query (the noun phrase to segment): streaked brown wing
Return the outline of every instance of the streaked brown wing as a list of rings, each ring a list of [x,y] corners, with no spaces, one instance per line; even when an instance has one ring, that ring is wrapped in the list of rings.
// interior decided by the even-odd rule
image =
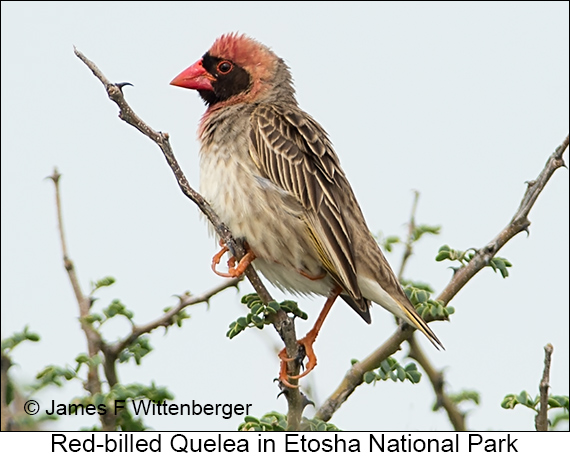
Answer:
[[[355,263],[348,228],[339,205],[343,202],[342,193],[350,190],[344,174],[340,168],[339,161],[326,134],[320,125],[309,116],[300,110],[263,106],[256,108],[252,115],[250,154],[264,176],[296,198],[307,211],[307,226],[319,253],[324,266],[329,272],[363,308],[367,309],[367,301],[363,300],[357,281]]]

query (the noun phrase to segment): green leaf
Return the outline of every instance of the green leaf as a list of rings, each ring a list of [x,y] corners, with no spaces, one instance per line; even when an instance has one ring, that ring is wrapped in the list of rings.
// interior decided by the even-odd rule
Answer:
[[[140,365],[142,358],[152,351],[152,346],[150,345],[150,341],[149,337],[145,336],[140,336],[132,343],[119,354],[119,362],[122,363],[126,362],[132,358],[135,360],[136,365]]]
[[[441,228],[441,226],[433,226],[422,224],[424,225],[419,225],[415,227],[412,234],[412,238],[414,242],[417,242],[424,234],[428,234],[439,235]]]
[[[377,242],[384,250],[388,252],[392,252],[393,248],[393,245],[396,244],[401,243],[400,237],[396,236],[390,236],[384,237],[380,232],[379,234],[375,236]]]
[[[412,371],[407,371],[407,375],[411,383],[416,384],[420,382],[421,378],[421,372],[420,372],[416,370]]]
[[[277,313],[281,308],[278,302],[273,301],[269,303],[266,308],[267,310],[270,314]]]
[[[234,338],[236,336],[242,331],[246,328],[241,326],[235,321],[230,324],[230,328],[226,334],[226,336],[230,339]]]
[[[508,267],[512,267],[512,265],[507,259],[499,257],[495,257],[489,261],[489,266],[496,272],[498,269],[501,274],[503,278],[509,277],[509,273],[507,269]]]
[[[115,278],[111,277],[112,276],[108,276],[101,279],[100,279],[94,283],[92,283],[92,289],[93,292],[98,289],[103,287],[107,287],[110,286],[116,282]]]
[[[548,400],[549,406],[551,406],[551,408],[555,408],[559,407],[564,408],[568,410],[569,408],[569,397],[567,396],[550,396]],[[552,400],[552,405],[551,403]]]
[[[438,317],[442,317],[443,315],[443,308],[437,302],[436,304],[432,306],[431,311],[432,316],[436,318]]]
[[[60,387],[63,386],[63,380],[70,380],[76,377],[76,372],[70,368],[66,368],[53,365],[50,365],[45,368],[39,373],[35,377],[40,381],[40,385],[35,387],[37,389],[49,385],[56,385]]]
[[[251,315],[251,319],[254,325],[259,328],[263,328],[264,324],[264,318],[261,317],[257,315]]]
[[[401,284],[405,287],[409,286],[412,288],[424,290],[430,294],[434,292],[433,288],[428,284],[423,282],[418,281],[414,281],[406,279],[402,279],[404,280],[401,280]]]
[[[96,322],[103,322],[105,319],[101,314],[97,313],[91,313],[84,318],[84,321],[89,324],[92,324]]]
[[[257,418],[253,416],[245,416],[244,419],[245,422],[247,422],[259,424],[260,422],[261,421]]]
[[[439,248],[438,253],[436,256],[435,260],[439,262],[450,258],[451,250],[451,249],[448,245],[444,245]]]
[[[530,395],[525,391],[524,390],[517,396],[516,400],[517,398],[518,403],[522,404],[526,404],[529,399],[530,399]]]
[[[501,403],[501,407],[505,409],[513,409],[518,403],[516,396],[513,394],[508,394],[510,395],[506,395]]]
[[[28,326],[25,326],[21,332],[16,332],[10,336],[2,340],[1,345],[1,349],[2,353],[11,351],[19,344],[25,341],[39,342],[40,336],[36,333],[30,332]]]
[[[406,373],[404,369],[400,366],[398,365],[396,369],[397,377],[402,383],[406,378]]]
[[[369,371],[364,374],[363,379],[365,383],[370,384],[376,380],[376,376],[374,372],[370,371]]]
[[[75,359],[75,361],[78,363],[78,367],[76,368],[76,372],[82,364],[88,364],[90,360],[90,358],[87,354],[83,353],[81,354],[79,354]]]
[[[467,401],[471,401],[477,405],[479,405],[480,399],[480,394],[476,391],[468,390],[464,390],[457,393],[448,395],[452,402],[456,404]]]
[[[420,303],[424,303],[428,301],[429,295],[425,290],[417,289],[416,288],[416,293],[417,301]]]
[[[558,400],[553,397],[549,397],[548,400],[548,406],[552,408],[557,408],[561,407],[561,405],[558,401]]]
[[[249,306],[250,308],[249,304],[253,305],[257,302],[262,302],[259,296],[255,293],[251,293],[243,296],[242,297],[241,302]]]
[[[256,303],[253,307],[252,305],[251,312],[252,314],[257,315],[264,311],[265,307],[262,303]]]

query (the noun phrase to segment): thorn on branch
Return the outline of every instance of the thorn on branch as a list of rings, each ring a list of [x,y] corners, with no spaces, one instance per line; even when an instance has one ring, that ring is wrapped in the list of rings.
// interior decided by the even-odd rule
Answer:
[[[64,260],[64,267],[68,272],[74,269],[73,264],[73,263],[66,255],[63,260]]]
[[[530,236],[530,229],[529,231],[530,221],[527,226],[522,229],[526,234],[527,238]]]
[[[121,92],[122,93],[123,93],[122,89],[124,88],[122,87],[130,86],[134,87],[134,85],[128,82],[124,82],[120,83],[116,83],[115,86],[118,87]]]
[[[62,175],[59,172],[57,168],[58,167],[54,167],[54,170],[52,175],[46,177],[45,179],[51,179],[56,185],[59,183],[59,179],[60,179]]]
[[[490,255],[492,255],[495,253],[495,249],[496,249],[495,243],[491,243],[486,246],[483,248],[484,254]]]

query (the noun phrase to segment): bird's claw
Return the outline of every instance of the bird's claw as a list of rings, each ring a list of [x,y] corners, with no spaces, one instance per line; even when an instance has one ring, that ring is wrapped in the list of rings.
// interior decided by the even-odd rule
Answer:
[[[236,278],[242,275],[250,264],[256,257],[252,250],[246,244],[246,253],[238,263],[236,268],[236,259],[233,255],[229,258],[227,264],[228,268],[228,272],[226,273],[218,271],[216,267],[220,263],[222,256],[230,250],[221,239],[220,241],[221,250],[213,256],[211,267],[214,272],[215,273],[220,276],[230,278]]]
[[[287,356],[286,348],[283,348],[278,355],[280,359],[280,366],[279,381],[288,388],[298,388],[298,384],[293,384],[288,380],[299,380],[307,375],[316,367],[317,363],[316,356],[312,348],[312,341],[309,341],[306,337],[296,341],[300,346],[296,357],[291,358]],[[287,371],[287,362],[296,361],[304,371],[297,375],[289,375]],[[304,357],[308,357],[308,362],[305,369],[303,363]]]

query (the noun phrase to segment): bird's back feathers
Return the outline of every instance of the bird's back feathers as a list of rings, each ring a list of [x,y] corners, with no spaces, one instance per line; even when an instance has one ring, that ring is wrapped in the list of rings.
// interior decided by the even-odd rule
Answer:
[[[199,84],[184,79],[184,73],[174,80],[177,85],[190,88],[207,88],[211,93],[199,92],[209,106],[201,122],[199,133],[202,144],[201,176],[206,197],[236,236],[245,237],[256,255],[255,265],[275,284],[287,290],[327,295],[339,284],[342,288],[341,296],[365,321],[370,322],[369,305],[373,300],[423,332],[436,347],[442,345],[410,302],[368,228],[357,200],[324,129],[310,116],[298,107],[289,69],[283,60],[264,45],[243,35],[229,34],[219,38],[201,60],[187,70],[200,79]],[[249,75],[250,81],[245,85],[242,70]]]

